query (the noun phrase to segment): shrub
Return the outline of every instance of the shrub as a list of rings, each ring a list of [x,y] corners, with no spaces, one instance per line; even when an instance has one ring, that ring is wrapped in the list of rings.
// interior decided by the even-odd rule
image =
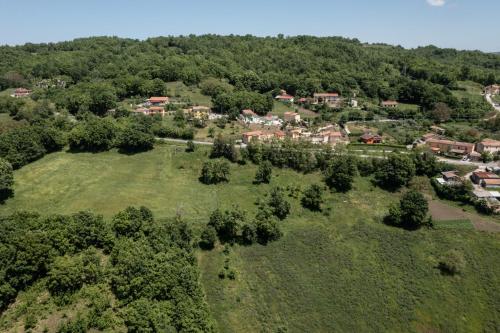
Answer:
[[[203,230],[200,237],[200,241],[199,244],[200,248],[207,250],[210,250],[214,248],[215,243],[217,239],[217,233],[214,227],[210,226],[207,225]]]
[[[323,202],[323,189],[320,185],[316,184],[312,184],[310,187],[305,190],[302,198],[301,201],[302,206],[311,210],[316,211],[320,211],[321,209],[321,205]]]
[[[267,161],[264,161],[259,164],[255,177],[255,182],[258,183],[270,183],[272,175],[272,166],[271,162]]]
[[[213,161],[208,161],[204,162],[202,168],[201,172],[200,181],[205,184],[216,184],[222,182],[227,182],[229,179],[230,170],[229,165],[227,162],[220,160],[215,160]]]
[[[439,262],[438,268],[440,269],[443,274],[450,275],[455,275],[461,273],[465,269],[466,263],[465,259],[462,253],[456,250],[449,250],[442,256]]]

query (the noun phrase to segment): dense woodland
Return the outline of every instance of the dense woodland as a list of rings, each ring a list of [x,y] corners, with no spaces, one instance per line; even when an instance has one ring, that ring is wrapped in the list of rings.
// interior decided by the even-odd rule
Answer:
[[[344,96],[356,95],[377,100],[393,99],[422,106],[424,110],[431,110],[437,102],[444,102],[453,109],[452,118],[476,118],[487,110],[487,105],[476,105],[470,101],[460,101],[450,93],[450,89],[457,89],[456,82],[468,80],[485,85],[494,84],[500,76],[500,56],[473,51],[459,51],[451,49],[440,49],[432,46],[409,50],[399,47],[363,44],[359,41],[335,37],[321,38],[307,36],[267,38],[248,36],[224,36],[207,35],[201,36],[151,38],[145,41],[104,37],[81,39],[68,42],[44,44],[29,44],[13,47],[5,46],[0,48],[0,89],[23,86],[30,87],[44,79],[65,81],[67,89],[54,88],[39,92],[38,98],[46,97],[72,112],[86,109],[100,115],[113,106],[116,100],[128,97],[158,95],[166,92],[163,82],[182,81],[188,85],[200,85],[206,93],[214,97],[216,110],[228,113],[245,106],[245,101],[251,100],[257,112],[263,112],[270,108],[265,96],[276,95],[281,88],[296,96],[310,96],[313,92],[328,91],[337,92]]]

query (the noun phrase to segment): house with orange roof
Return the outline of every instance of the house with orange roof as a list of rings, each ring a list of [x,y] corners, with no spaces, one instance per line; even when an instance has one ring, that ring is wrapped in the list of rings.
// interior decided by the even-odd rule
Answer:
[[[150,97],[148,100],[149,105],[156,106],[163,106],[169,103],[169,97]]]
[[[381,103],[381,107],[384,108],[394,108],[398,107],[399,103],[396,101],[390,100],[386,100],[388,101],[382,101]]]
[[[313,97],[314,104],[333,104],[339,101],[339,94],[337,93],[315,93],[314,92]]]

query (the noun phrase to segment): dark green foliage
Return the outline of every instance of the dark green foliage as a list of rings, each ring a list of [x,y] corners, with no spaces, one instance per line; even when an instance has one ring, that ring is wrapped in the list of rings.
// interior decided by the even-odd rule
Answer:
[[[233,86],[223,81],[213,78],[210,77],[200,82],[199,86],[203,94],[213,97],[226,93],[230,93],[233,89]]]
[[[232,208],[234,209],[223,211],[217,209],[213,211],[208,222],[208,226],[214,228],[221,242],[228,242],[232,243],[237,241],[239,236],[240,230],[242,226],[246,220],[246,214],[237,207]]]
[[[299,142],[286,141],[282,142],[274,142],[268,145],[253,143],[247,146],[247,151],[249,159],[255,163],[259,163],[262,161],[266,160],[272,163],[272,165],[281,168],[287,167],[297,171],[306,173],[314,171],[318,169],[329,160],[331,149],[329,148],[318,148],[317,146],[304,142]]]
[[[140,152],[149,150],[153,148],[155,140],[154,136],[149,130],[145,130],[139,126],[133,123],[128,125],[119,132],[116,145],[121,151],[133,153],[134,152]]]
[[[193,142],[192,140],[189,140],[186,145],[186,152],[194,152],[196,150],[196,146]]]
[[[172,333],[177,332],[172,322],[172,317],[174,313],[173,304],[167,301],[153,302],[145,298],[141,298],[127,305],[124,310],[124,320],[129,333],[154,332],[159,332]]]
[[[0,204],[4,200],[9,196],[10,196],[13,190],[12,188],[14,184],[14,180],[13,171],[12,165],[7,161],[1,158],[0,159]]]
[[[276,241],[282,236],[282,232],[281,232],[278,224],[278,220],[275,218],[267,218],[261,219],[257,218],[254,223],[255,232],[256,238],[259,243],[264,245],[272,241]]]
[[[394,206],[390,208],[389,213],[385,220],[387,224],[398,226],[411,230],[417,229],[429,222],[427,218],[428,210],[428,203],[424,196],[419,192],[411,190],[403,195],[398,206]]]
[[[42,139],[38,131],[32,126],[21,127],[4,134],[0,135],[0,156],[10,162],[15,169],[17,169],[25,165],[42,157],[47,152],[42,142]]]
[[[432,179],[431,182],[437,194],[440,198],[449,200],[462,202],[467,203],[471,202],[471,195],[473,188],[472,184],[469,180],[461,181],[449,185],[447,184],[442,185],[437,182],[436,179]]]
[[[268,161],[264,161],[259,164],[255,177],[255,182],[258,183],[270,183],[272,176],[272,164]]]
[[[375,180],[380,186],[391,190],[396,190],[409,183],[415,174],[415,165],[411,158],[403,154],[391,153],[388,158],[379,164],[378,168],[375,172]]]
[[[226,93],[222,93],[218,95],[213,99],[214,109],[217,113],[226,114],[233,118],[237,117],[241,110],[246,109],[251,109],[256,113],[260,115],[265,115],[273,109],[273,99],[271,95],[263,95],[255,92],[247,91],[236,91],[238,92]]]
[[[203,230],[200,236],[200,239],[199,244],[200,248],[207,250],[210,250],[214,248],[215,243],[217,240],[217,232],[213,226],[209,225],[207,225]]]
[[[284,220],[290,212],[291,208],[290,202],[286,201],[283,189],[279,187],[274,187],[268,195],[267,201],[266,203],[269,207],[272,214],[281,220]]]
[[[201,172],[200,181],[205,184],[216,184],[221,182],[225,182],[229,181],[230,169],[229,165],[226,161],[222,160],[212,160],[204,162],[202,168]]]
[[[44,218],[34,214],[19,213],[14,215],[0,218],[0,310],[7,306],[20,290],[24,289],[39,278],[43,277],[54,267],[58,270],[68,269],[65,273],[51,273],[56,279],[59,275],[66,280],[53,282],[53,293],[75,290],[82,283],[95,283],[99,274],[98,264],[95,258],[95,252],[85,250],[90,247],[109,249],[113,244],[108,230],[101,217],[88,213],[79,213],[72,216],[51,216]],[[66,255],[70,256],[56,265],[52,266],[54,259]],[[75,278],[74,266],[81,268],[79,278]],[[76,257],[72,256],[84,250],[83,254]]]
[[[337,155],[330,161],[329,165],[325,171],[325,181],[328,187],[335,190],[339,192],[347,192],[352,189],[352,185],[354,178],[357,174],[357,164],[356,159],[352,157],[347,155]]]
[[[83,262],[77,257],[64,256],[56,258],[49,271],[47,281],[47,287],[51,294],[56,295],[62,295],[74,292],[80,289],[83,284]]]
[[[132,207],[128,207],[123,211],[119,213],[113,218],[112,225],[113,230],[118,237],[124,236],[129,237],[137,238],[144,232],[149,230],[149,226],[152,222],[153,218],[152,214],[150,210],[144,207],[140,207],[139,209]]]
[[[302,206],[314,211],[320,211],[321,209],[321,205],[323,202],[323,189],[320,185],[316,184],[312,184],[305,190],[301,199],[301,202]]]
[[[24,100],[20,99],[13,98],[9,96],[0,96],[0,113],[6,113],[12,116],[17,114],[21,109],[24,104]]]
[[[172,138],[188,140],[193,140],[194,136],[194,131],[193,129],[189,127],[181,128],[178,127],[160,126],[157,125],[153,127],[153,133],[157,136],[163,138]]]
[[[414,161],[415,167],[416,175],[424,175],[429,177],[433,177],[439,173],[445,170],[446,166],[442,163],[438,162],[434,154],[429,152],[425,152],[421,153],[418,152],[414,154],[413,163]]]
[[[222,137],[220,134],[214,141],[210,154],[210,158],[225,158],[233,162],[238,162],[238,153],[235,146],[233,141],[229,139]]]
[[[109,119],[102,119],[95,117],[91,117],[85,121],[78,124],[69,134],[69,144],[71,149],[75,151],[83,151],[96,152],[109,150],[113,146],[116,134],[116,125]]]

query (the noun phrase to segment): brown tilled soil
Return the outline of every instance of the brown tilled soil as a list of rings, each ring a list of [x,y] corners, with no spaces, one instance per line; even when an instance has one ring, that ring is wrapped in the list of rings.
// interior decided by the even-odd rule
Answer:
[[[451,206],[438,200],[429,200],[429,210],[434,220],[463,220],[467,219],[472,222],[476,230],[494,232],[500,232],[500,223],[474,213],[466,212],[461,209],[457,207]]]

